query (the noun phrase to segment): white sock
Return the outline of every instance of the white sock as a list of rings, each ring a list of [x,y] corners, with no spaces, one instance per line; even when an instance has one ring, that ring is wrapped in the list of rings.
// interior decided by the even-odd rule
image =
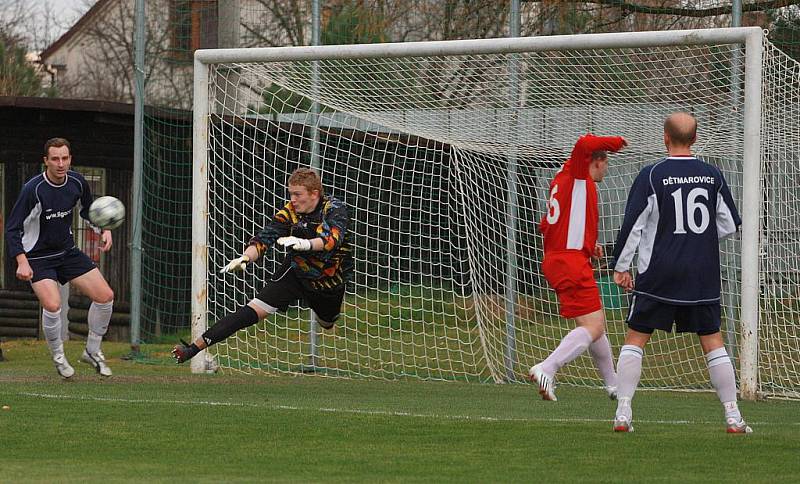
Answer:
[[[724,408],[726,418],[732,418],[741,419],[741,414],[738,408],[737,401],[737,393],[734,368],[725,348],[721,347],[706,354],[706,358],[711,382]]]
[[[617,374],[614,367],[613,356],[609,340],[604,332],[600,337],[590,344],[588,349],[601,376],[607,387],[613,387],[617,385]]]
[[[592,338],[588,330],[579,326],[568,333],[563,339],[559,345],[544,361],[541,365],[542,370],[551,377],[562,367],[582,354],[589,346],[592,342]]]
[[[99,303],[93,302],[89,309],[87,319],[89,330],[87,337],[86,349],[88,353],[93,354],[99,352],[102,337],[106,334],[112,313],[113,309],[113,301],[105,303]]]
[[[63,343],[61,335],[61,329],[62,325],[61,318],[61,310],[60,307],[57,311],[51,312],[45,309],[42,310],[42,324],[47,342],[51,353],[54,357],[64,353],[63,348]]]
[[[633,397],[641,376],[643,349],[635,345],[623,345],[621,349],[617,367],[617,387],[618,403],[616,415],[626,417],[630,420],[632,416],[631,403]]]

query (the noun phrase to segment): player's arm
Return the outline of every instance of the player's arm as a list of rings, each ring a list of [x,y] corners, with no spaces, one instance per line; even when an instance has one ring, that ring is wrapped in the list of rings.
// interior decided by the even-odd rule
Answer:
[[[250,240],[248,244],[241,256],[231,260],[219,272],[232,272],[244,270],[247,264],[258,260],[270,247],[274,245],[279,238],[289,234],[289,215],[287,206],[275,214],[271,222],[254,236]]]
[[[612,255],[612,266],[617,273],[624,273],[629,271],[641,238],[643,230],[652,211],[655,207],[655,195],[651,193],[649,179],[650,168],[641,171],[635,180],[630,191],[626,205],[623,223],[618,234]]]
[[[586,135],[580,137],[573,148],[570,158],[570,172],[573,177],[577,179],[584,179],[588,177],[588,167],[592,154],[597,151],[606,151],[617,152],[627,145],[627,141],[622,136],[596,136],[588,132]]]
[[[318,238],[312,241],[319,246],[319,251],[325,252],[332,255],[343,243],[349,227],[349,216],[347,208],[343,203],[339,202],[329,210],[324,219],[323,225]]]
[[[586,155],[590,155],[596,151],[606,151],[617,152],[627,145],[625,138],[620,136],[598,136],[589,133],[579,138],[573,150],[573,154]]]
[[[9,215],[6,221],[5,233],[7,252],[10,257],[15,259],[17,263],[16,277],[21,280],[30,280],[33,274],[22,243],[24,224],[25,219],[30,215],[37,203],[36,196],[31,186],[24,186]]]
[[[717,195],[716,214],[716,222],[719,241],[736,233],[742,222],[728,185],[720,170],[719,177],[721,181],[721,185]]]
[[[333,201],[331,207],[326,211],[316,237],[311,239],[305,239],[294,237],[281,237],[277,242],[285,247],[290,248],[296,251],[311,251],[318,252],[317,257],[322,260],[326,260],[343,244],[349,223],[349,218],[346,206],[342,203],[338,201]]]

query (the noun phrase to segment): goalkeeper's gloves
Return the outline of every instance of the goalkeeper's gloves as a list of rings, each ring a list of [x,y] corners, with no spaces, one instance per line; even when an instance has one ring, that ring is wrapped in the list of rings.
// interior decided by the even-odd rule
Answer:
[[[232,260],[225,266],[219,271],[222,273],[230,273],[239,271],[243,271],[248,263],[251,262],[249,256],[245,255],[241,256]]]
[[[311,240],[307,239],[300,238],[292,236],[282,237],[277,239],[277,243],[288,249],[292,249],[296,251],[307,251],[311,250]]]

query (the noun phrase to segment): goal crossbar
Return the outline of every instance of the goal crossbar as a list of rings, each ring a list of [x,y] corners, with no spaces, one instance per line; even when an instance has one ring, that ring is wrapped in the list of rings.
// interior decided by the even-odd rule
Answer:
[[[659,47],[685,45],[722,44],[744,44],[748,38],[753,37],[761,41],[764,32],[760,27],[714,28],[713,29],[561,35],[554,36],[456,40],[395,43],[261,48],[204,49],[195,50],[195,60],[203,64],[258,62],[305,61],[318,60],[385,58],[495,54],[569,50],[586,50],[634,47]]]

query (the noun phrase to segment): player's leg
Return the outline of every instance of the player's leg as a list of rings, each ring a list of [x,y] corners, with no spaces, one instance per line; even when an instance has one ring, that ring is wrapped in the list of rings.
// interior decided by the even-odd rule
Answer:
[[[614,361],[613,354],[608,337],[605,331],[590,344],[588,350],[600,375],[603,380],[606,391],[609,397],[613,400],[617,398],[617,373],[614,366]],[[605,320],[603,326],[605,327]]]
[[[92,301],[87,316],[88,333],[85,349],[80,360],[90,365],[102,376],[107,377],[112,375],[112,371],[107,364],[105,356],[101,350],[101,343],[108,329],[113,311],[113,305],[114,295],[113,291],[103,276],[90,259],[84,253],[77,253],[65,265],[70,273],[64,278],[76,287]],[[77,273],[81,274],[74,277],[69,276]]]
[[[624,343],[620,351],[617,367],[617,389],[618,403],[613,427],[615,431],[624,432],[632,431],[632,401],[641,376],[644,349],[652,333],[656,329],[671,331],[675,317],[675,307],[652,299],[635,295],[632,299],[627,320],[628,330]]]
[[[579,254],[576,258],[570,255],[558,256],[547,255],[543,267],[543,271],[549,283],[556,291],[559,301],[560,313],[563,317],[576,320],[577,326],[565,336],[554,351],[542,362],[532,367],[529,371],[530,378],[539,385],[539,392],[544,400],[556,401],[554,379],[558,370],[585,352],[594,340],[604,333],[605,319],[599,292],[588,259]]]
[[[705,355],[712,385],[714,388],[723,407],[726,420],[727,432],[732,433],[749,433],[753,430],[746,424],[739,410],[737,400],[737,392],[734,368],[725,348],[721,333],[718,331],[711,334],[699,334],[700,342]]]
[[[632,400],[641,376],[642,362],[644,349],[651,335],[647,328],[629,327],[624,344],[621,349],[617,366],[617,395],[618,401],[613,428],[616,432],[628,432],[633,431],[632,420]]]
[[[558,370],[585,352],[591,344],[598,336],[603,334],[603,325],[604,319],[603,310],[601,309],[574,318],[577,324],[576,328],[569,332],[561,341],[558,346],[540,365],[541,369],[548,375],[555,375]]]
[[[32,288],[42,306],[42,325],[50,352],[57,371],[62,378],[71,378],[74,374],[74,369],[69,363],[64,353],[61,326],[61,299],[58,284],[54,278],[41,278],[31,283]],[[42,269],[37,270],[36,266],[32,264],[34,271],[34,278],[45,277],[46,270]],[[55,272],[50,276],[55,277]]]
[[[542,362],[532,367],[529,371],[530,379],[539,384],[539,392],[544,400],[556,401],[554,379],[558,370],[585,352],[593,340],[593,333],[584,326],[579,325],[563,338],[555,350]],[[582,319],[592,318],[597,319],[602,310],[598,310],[588,315],[584,315]]]
[[[333,328],[340,315],[343,301],[345,294],[345,286],[341,285],[331,289],[321,290],[312,290],[306,289],[304,298],[309,306],[314,312],[318,324],[324,329],[328,330]]]
[[[749,433],[753,431],[743,420],[737,404],[737,390],[733,365],[725,347],[720,329],[721,325],[721,306],[717,304],[682,306],[678,309],[676,316],[676,331],[681,332],[692,332],[698,335],[706,360],[711,382],[723,407],[726,420],[727,431],[731,433]]]
[[[233,313],[226,315],[205,332],[195,342],[188,344],[182,341],[172,349],[172,353],[178,364],[182,363],[192,358],[204,349],[226,339],[241,329],[251,326],[271,314],[286,310],[290,304],[302,297],[302,291],[297,280],[292,271],[288,271],[283,277],[278,280],[270,281],[264,289],[250,302]]]

